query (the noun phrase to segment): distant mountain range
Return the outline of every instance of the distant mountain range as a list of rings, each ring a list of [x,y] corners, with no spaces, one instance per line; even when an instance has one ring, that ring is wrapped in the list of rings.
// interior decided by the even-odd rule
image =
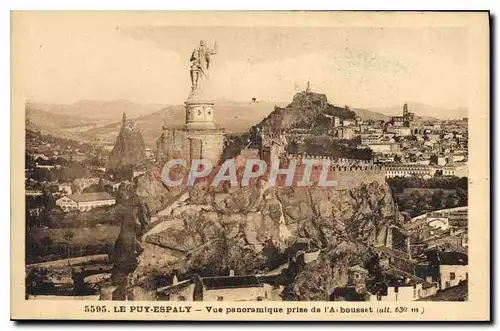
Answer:
[[[171,127],[182,128],[185,122],[185,110],[184,105],[169,105],[149,104],[145,105],[122,101],[112,102],[88,101],[82,101],[77,103],[66,105],[42,103],[30,103],[26,105],[26,113],[31,123],[41,130],[72,138],[90,140],[99,140],[114,142],[120,129],[122,114],[126,113],[128,118],[133,119],[136,127],[142,130],[146,145],[153,146],[160,134],[163,123]],[[215,100],[216,107],[215,118],[217,124],[225,128],[228,133],[238,133],[245,132],[253,125],[257,123],[274,109],[274,104],[267,102],[238,102],[225,99]]]
[[[131,118],[139,117],[151,113],[160,109],[165,106],[163,104],[153,103],[141,104],[123,100],[110,101],[88,100],[83,100],[70,104],[58,104],[39,102],[31,102],[27,104],[27,108],[29,108],[48,112],[59,115],[83,118],[90,122],[91,120],[98,121],[115,121],[121,119],[122,113],[125,112]]]
[[[145,143],[150,146],[154,146],[159,135],[163,124],[173,127],[183,128],[185,120],[185,110],[184,105],[164,105],[155,103],[143,104],[120,100],[116,101],[102,101],[84,100],[71,104],[58,104],[31,102],[26,105],[26,113],[31,125],[43,131],[75,139],[96,140],[114,142],[120,129],[122,113],[126,113],[128,118],[134,119],[137,128],[142,130]],[[282,107],[288,103],[254,102],[240,102],[224,99],[215,100],[216,107],[215,118],[217,124],[225,128],[228,133],[240,133],[245,132],[253,125],[258,123],[273,111],[276,105]],[[411,103],[408,107],[420,117],[455,118],[467,117],[467,109],[463,108],[451,109],[439,108],[423,104]],[[375,108],[370,110],[359,108],[351,108],[357,115],[364,119],[381,120],[389,120],[390,116],[400,115],[402,111],[402,105],[383,108]]]

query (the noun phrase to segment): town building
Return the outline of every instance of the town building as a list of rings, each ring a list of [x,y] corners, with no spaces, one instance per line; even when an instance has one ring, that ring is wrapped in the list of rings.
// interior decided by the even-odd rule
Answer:
[[[395,116],[391,117],[391,119],[390,123],[395,127],[411,127],[414,120],[414,113],[409,111],[407,103],[406,102],[403,106],[403,112],[402,116]]]
[[[156,290],[158,300],[171,301],[270,301],[280,301],[282,300],[280,295],[284,287],[267,282],[264,276],[254,275],[249,275],[237,276],[231,275],[229,276],[207,277],[201,277],[195,276],[179,282],[174,275],[172,285],[161,287]]]
[[[431,249],[426,252],[428,263],[417,269],[421,277],[424,277],[430,281],[438,283],[439,290],[442,290],[459,285],[462,282],[468,280],[468,255],[462,252],[448,251],[440,251],[437,249]]]
[[[401,164],[396,163],[392,164],[388,164],[385,166],[386,176],[387,178],[402,177],[408,177],[415,176],[425,178],[430,178],[434,176],[435,170],[434,168],[428,165],[416,164],[407,164],[409,163]]]
[[[403,126],[393,126],[391,125],[387,127],[387,132],[389,133],[393,133],[397,136],[405,137],[406,136],[410,136],[412,133],[410,128]]]
[[[77,211],[88,211],[95,208],[99,207],[115,205],[116,199],[109,194],[105,192],[99,192],[97,193],[84,193],[80,194],[66,195],[56,201],[56,205],[60,207],[64,212]]]
[[[392,302],[396,301],[405,302],[418,300],[433,295],[437,292],[437,283],[430,283],[419,277],[394,267],[386,267],[382,272],[382,276],[377,286],[368,288],[366,283],[369,281],[373,284],[373,275],[369,275],[368,270],[358,265],[348,268],[348,276],[347,285],[335,288],[330,296],[331,301],[385,301]]]
[[[392,116],[391,119],[391,124],[395,127],[400,127],[404,126],[404,117],[400,116]]]
[[[369,274],[368,270],[358,265],[357,265],[350,267],[348,270],[348,283],[347,285],[355,288],[356,292],[360,293],[361,292],[366,290],[366,282],[369,275]]]
[[[353,126],[356,125],[356,121],[354,120],[346,119],[345,118],[342,122],[343,127]]]
[[[354,127],[350,126],[343,126],[345,127],[341,127],[338,131],[338,137],[344,139],[353,139],[355,136],[355,131]]]
[[[372,294],[370,297],[370,301],[388,301],[392,302],[397,301],[414,301],[434,294],[437,292],[437,288],[436,284],[430,283],[419,277],[396,268],[392,268],[383,271],[385,282],[385,293]]]

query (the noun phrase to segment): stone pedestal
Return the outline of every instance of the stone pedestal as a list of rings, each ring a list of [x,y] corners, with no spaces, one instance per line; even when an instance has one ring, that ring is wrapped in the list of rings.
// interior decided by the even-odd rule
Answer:
[[[210,159],[214,166],[218,164],[224,147],[224,137],[225,133],[224,129],[216,126],[214,119],[214,113],[215,107],[214,102],[204,98],[199,94],[191,95],[185,103],[186,111],[186,135],[189,140],[190,151],[189,155],[191,160],[202,158]]]
[[[216,129],[213,113],[214,107],[214,103],[209,101],[205,101],[193,99],[189,99],[185,102],[186,108],[186,130],[201,130],[206,129],[211,130]]]

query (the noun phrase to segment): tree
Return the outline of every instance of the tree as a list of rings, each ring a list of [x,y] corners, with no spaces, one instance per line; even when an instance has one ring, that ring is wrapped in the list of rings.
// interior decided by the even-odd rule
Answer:
[[[459,178],[456,184],[456,188],[458,188],[462,189],[466,191],[468,190],[468,181],[467,177],[463,177]]]
[[[100,178],[97,186],[98,192],[105,192],[105,187],[104,182],[102,178]]]
[[[459,204],[460,199],[455,192],[447,196],[445,202],[445,207],[448,208],[453,208],[458,206]]]
[[[54,283],[50,282],[47,269],[42,268],[40,269],[32,269],[28,274],[26,278],[26,292],[29,294],[47,294],[51,292],[54,288]]]
[[[69,230],[67,230],[64,235],[63,237],[66,242],[67,252],[67,257],[70,258],[70,243],[74,236],[75,235],[73,231]]]
[[[432,207],[436,210],[442,209],[444,204],[444,191],[439,189],[433,192],[431,198],[431,203]]]
[[[459,199],[459,205],[462,206],[467,206],[468,204],[468,191],[460,188],[457,188],[456,192]]]
[[[40,243],[42,244],[45,250],[45,254],[47,254],[51,245],[53,244],[53,240],[48,236],[46,236],[42,238]]]

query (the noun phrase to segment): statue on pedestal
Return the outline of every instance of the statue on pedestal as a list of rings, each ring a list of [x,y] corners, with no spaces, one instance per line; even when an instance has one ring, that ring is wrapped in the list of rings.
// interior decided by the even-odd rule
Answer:
[[[206,45],[206,41],[201,40],[199,45],[193,51],[190,58],[191,64],[190,74],[192,86],[191,87],[191,96],[198,91],[202,90],[202,80],[206,80],[209,79],[209,75],[208,71],[210,64],[210,56],[217,54],[217,44],[215,41],[213,49],[209,49]]]

